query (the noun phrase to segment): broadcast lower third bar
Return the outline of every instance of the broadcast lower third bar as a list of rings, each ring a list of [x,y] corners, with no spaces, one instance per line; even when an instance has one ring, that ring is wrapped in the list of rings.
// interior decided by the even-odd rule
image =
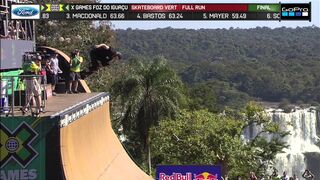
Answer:
[[[275,4],[257,3],[247,3],[227,4],[222,4],[17,4],[11,5],[11,19],[29,19],[64,20],[203,20],[207,21],[218,20],[248,20],[271,21],[294,20],[311,21],[311,3],[279,3]]]

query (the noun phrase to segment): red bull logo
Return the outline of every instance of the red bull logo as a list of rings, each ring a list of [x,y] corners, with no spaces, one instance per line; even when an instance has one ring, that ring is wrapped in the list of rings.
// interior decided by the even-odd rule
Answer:
[[[218,176],[217,174],[215,175],[211,174],[207,172],[203,172],[203,173],[196,175],[194,175],[194,180],[218,180]]]
[[[158,165],[157,167],[156,180],[221,180],[221,166],[209,165]]]
[[[187,173],[184,175],[181,173],[174,173],[171,175],[167,175],[164,173],[160,173],[159,176],[159,180],[193,180],[192,177],[192,173]]]
[[[207,172],[204,172],[200,174],[194,174],[194,178],[192,178],[192,173],[188,173],[184,174],[180,173],[173,173],[172,175],[168,175],[164,173],[160,173],[159,176],[159,180],[218,180],[218,174],[214,175]]]

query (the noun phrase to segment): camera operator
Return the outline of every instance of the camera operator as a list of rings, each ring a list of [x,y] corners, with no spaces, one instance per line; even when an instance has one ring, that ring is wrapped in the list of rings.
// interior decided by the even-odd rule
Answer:
[[[32,76],[33,75],[38,75],[41,69],[41,56],[37,55],[34,60],[26,60],[23,64],[24,75],[29,75],[25,77],[26,85],[26,97],[25,106],[20,109],[24,115],[29,109],[31,110],[30,102],[34,100],[35,100],[36,108],[35,115],[39,115],[39,113],[43,111],[41,107],[41,87],[38,78],[40,77]]]

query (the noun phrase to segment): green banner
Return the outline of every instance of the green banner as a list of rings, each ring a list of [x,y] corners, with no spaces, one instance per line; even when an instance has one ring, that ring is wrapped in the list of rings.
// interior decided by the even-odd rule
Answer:
[[[19,180],[26,179],[31,180],[35,179],[40,180],[45,179],[45,170],[46,152],[46,134],[50,128],[46,122],[45,118],[27,117],[1,117],[0,126],[0,163],[1,169],[0,180]]]
[[[249,4],[249,6],[248,11],[251,12],[280,12],[281,8],[280,4]]]
[[[19,75],[24,71],[20,70],[16,70],[14,71],[2,72],[0,73],[1,81],[1,89],[5,89],[3,93],[2,91],[1,94],[3,95],[7,93],[9,95],[13,94],[12,93],[12,87],[13,85],[14,84],[13,90],[15,91],[19,89],[20,83],[20,79],[18,75]],[[14,77],[11,79],[10,75]],[[5,92],[6,90],[9,92]],[[12,85],[12,81],[13,83]]]

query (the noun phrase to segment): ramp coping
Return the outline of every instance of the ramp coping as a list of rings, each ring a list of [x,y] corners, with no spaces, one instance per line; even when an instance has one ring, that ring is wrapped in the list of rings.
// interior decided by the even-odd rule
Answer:
[[[59,118],[60,119],[60,123],[59,124],[60,128],[64,127],[83,116],[87,114],[98,107],[102,106],[104,103],[109,101],[109,94],[105,92],[102,92],[81,102],[69,107],[70,108],[65,109],[54,114],[50,116],[51,119],[55,118]]]

